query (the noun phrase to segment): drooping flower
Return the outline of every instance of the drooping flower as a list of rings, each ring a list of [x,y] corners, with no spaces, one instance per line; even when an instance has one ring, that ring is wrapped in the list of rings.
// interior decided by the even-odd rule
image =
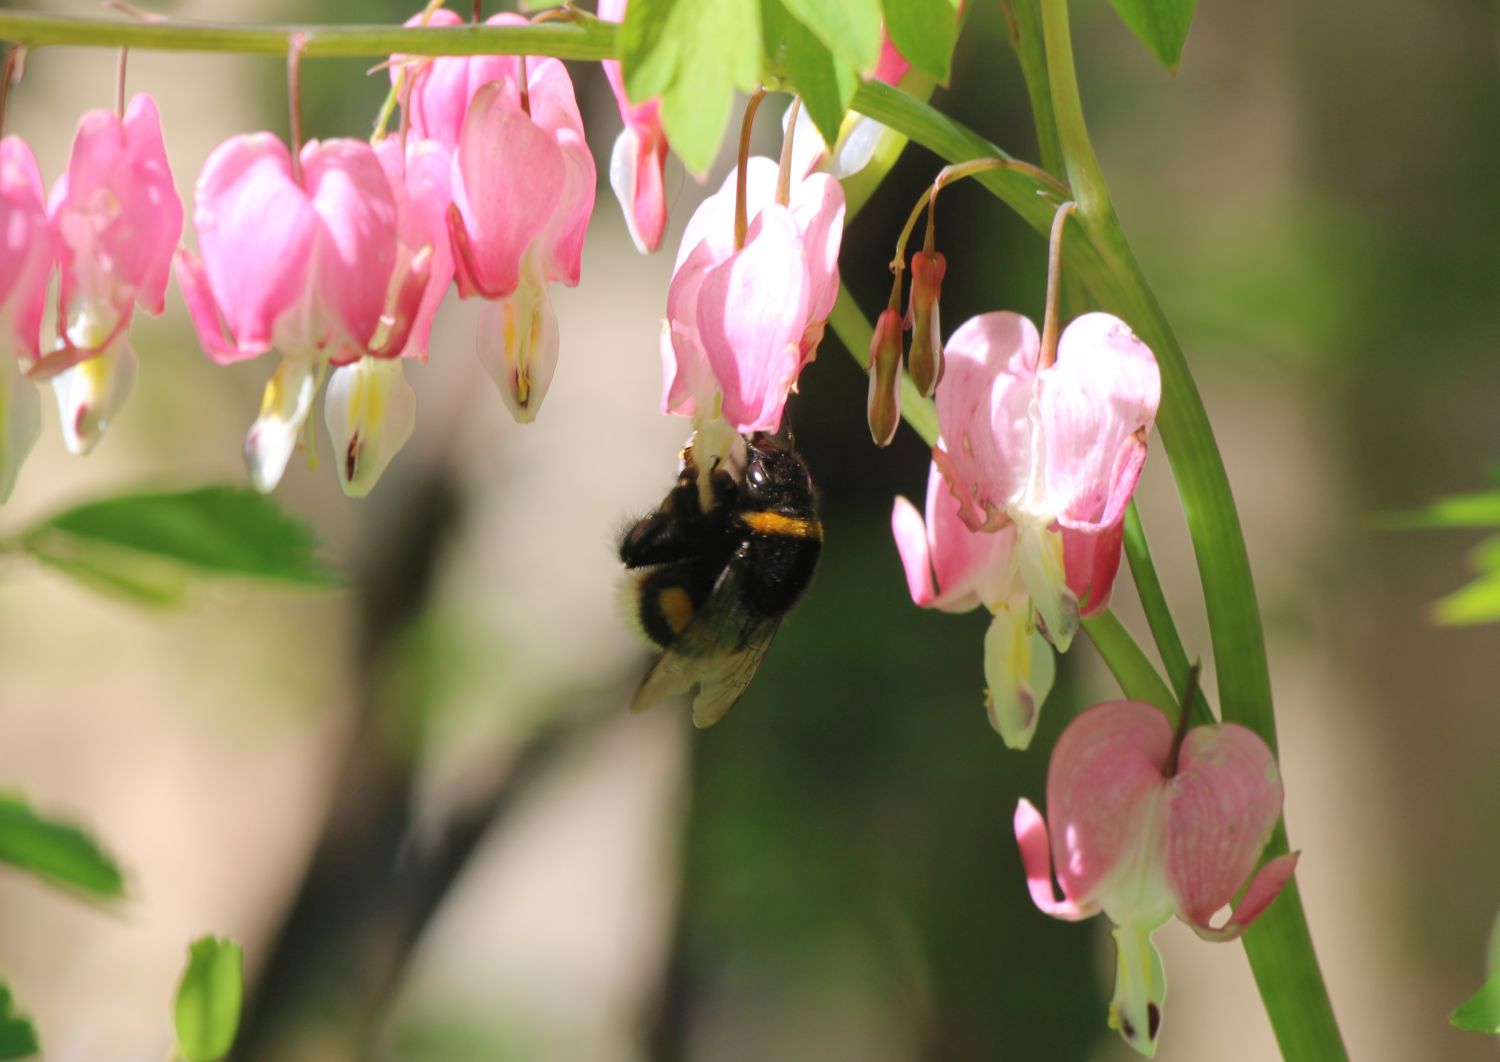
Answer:
[[[368,494],[400,447],[410,438],[415,425],[415,396],[403,373],[406,358],[425,362],[435,314],[451,283],[454,271],[446,218],[451,199],[451,153],[434,140],[409,140],[404,151],[399,138],[387,138],[375,145],[375,154],[388,179],[397,210],[396,255],[383,312],[369,351],[353,362],[333,367],[325,397],[325,419],[334,450],[336,471],[345,494],[358,497]]]
[[[791,185],[787,204],[776,202],[777,165],[767,158],[748,159],[746,200],[748,224],[743,247],[734,248],[735,174],[731,174],[719,192],[704,201],[687,225],[670,288],[661,346],[664,376],[662,411],[693,418],[700,430],[719,418],[737,433],[779,430],[786,401],[803,367],[813,358],[838,292],[837,256],[842,234],[845,198],[838,182],[821,173]]]
[[[35,387],[23,374],[23,368],[34,363],[40,355],[40,336],[48,280],[53,264],[53,241],[46,214],[40,171],[29,146],[17,136],[0,138],[0,504],[9,498],[20,468],[40,433],[40,400]]]
[[[622,208],[628,230],[635,245],[641,253],[653,253],[659,246],[665,226],[667,214],[664,168],[669,146],[661,122],[659,101],[652,99],[639,104],[631,103],[626,95],[620,63],[616,60],[605,60],[602,65],[615,96],[624,126],[613,147],[610,164],[610,184]],[[624,21],[628,0],[600,0],[597,16],[607,21],[619,23]]]
[[[558,333],[546,286],[554,281],[573,287],[579,282],[583,240],[594,203],[595,174],[568,70],[557,59],[507,56],[447,57],[416,67],[406,105],[413,133],[453,144],[452,205],[447,215],[460,298],[480,297],[488,301],[479,318],[479,358],[518,421],[534,419],[557,365]],[[489,25],[525,25],[522,17],[506,13],[487,20]],[[451,25],[457,16],[437,11],[428,25]]]
[[[1047,786],[1047,821],[1023,798],[1016,809],[1014,825],[1032,899],[1042,911],[1062,920],[1080,920],[1101,911],[1115,924],[1116,982],[1108,1020],[1134,1049],[1153,1055],[1160,1028],[1166,980],[1151,934],[1175,914],[1203,938],[1218,941],[1236,938],[1268,907],[1293,875],[1296,854],[1278,856],[1250,875],[1281,813],[1283,792],[1276,761],[1260,737],[1235,724],[1198,726],[1176,736],[1162,711],[1143,702],[1115,701],[1096,706],[1074,720],[1059,739],[1050,761]],[[1233,915],[1216,928],[1210,920],[1245,887]],[[1051,878],[1054,867],[1064,898],[1057,899]]]
[[[78,455],[89,452],[131,392],[138,358],[128,339],[129,324],[137,304],[155,316],[162,312],[172,256],[181,233],[183,212],[166,157],[157,108],[150,96],[142,94],[132,98],[122,119],[110,110],[91,110],[81,120],[66,170],[51,189],[48,208],[61,272],[59,349],[43,358],[32,375],[53,378],[67,448]]]
[[[1053,652],[1034,624],[1024,589],[1017,576],[1015,527],[1006,527],[994,532],[973,532],[959,520],[959,506],[935,464],[930,471],[926,501],[926,520],[905,497],[897,497],[892,511],[892,528],[913,601],[920,606],[961,613],[983,605],[993,616],[984,641],[984,668],[987,686],[986,707],[991,723],[1010,748],[1025,749],[1033,738],[1040,707],[1050,691],[1055,674]]]
[[[390,182],[370,144],[350,138],[308,142],[301,150],[299,172],[284,142],[270,133],[234,136],[212,152],[197,182],[194,218],[201,260],[183,251],[177,258],[177,275],[205,352],[224,365],[277,349],[282,359],[264,393],[261,412],[246,438],[246,456],[253,482],[262,492],[274,489],[284,471],[311,406],[321,372],[331,362],[349,362],[372,353],[383,323],[397,252],[398,212]],[[423,289],[414,284],[405,287],[408,307],[414,290],[419,300]],[[414,321],[418,310],[400,314]]]
[[[1030,321],[1011,312],[993,312],[969,320],[951,338],[945,351],[944,374],[935,399],[945,445],[934,456],[959,501],[959,518],[974,531],[1016,526],[1019,574],[1054,646],[1065,651],[1082,616],[1095,615],[1106,607],[1119,560],[1120,524],[1145,459],[1146,442],[1160,399],[1160,377],[1154,356],[1121,319],[1102,313],[1085,314],[1069,324],[1058,340],[1055,363],[1043,364],[1039,335]]]

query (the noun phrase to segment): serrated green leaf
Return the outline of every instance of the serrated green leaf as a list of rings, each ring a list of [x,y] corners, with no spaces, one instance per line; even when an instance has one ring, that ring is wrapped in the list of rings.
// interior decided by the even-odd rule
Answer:
[[[24,1059],[37,1055],[40,1050],[38,1037],[30,1020],[16,1012],[10,990],[4,983],[0,983],[0,1060]]]
[[[179,1053],[190,1062],[215,1062],[230,1051],[238,1030],[243,996],[243,951],[241,946],[226,938],[203,936],[190,945],[188,963],[178,987],[174,1008],[174,1017]]]
[[[620,33],[622,70],[628,97],[635,102],[659,96],[663,124],[670,144],[690,171],[701,176],[707,171],[717,151],[730,109],[734,87],[750,93],[759,86],[761,38],[758,0],[632,0]]]
[[[958,0],[882,0],[886,31],[897,50],[916,67],[940,82],[947,83],[951,73],[951,59],[958,32]]]
[[[74,508],[41,522],[22,537],[28,547],[54,563],[71,563],[86,575],[131,581],[118,556],[107,556],[95,548],[101,545],[205,572],[263,578],[310,585],[334,585],[338,580],[318,555],[317,541],[308,526],[284,514],[271,500],[250,490],[228,487],[211,487],[183,492],[122,495]]]
[[[1449,1018],[1451,1024],[1463,1030],[1487,1034],[1500,1034],[1500,972],[1498,972],[1471,997],[1452,1012]]]
[[[0,861],[30,872],[51,883],[72,887],[104,898],[116,898],[123,895],[123,877],[116,863],[90,836],[77,826],[44,818],[36,814],[22,797],[14,795],[0,795]]]
[[[867,72],[873,68],[879,57],[881,37],[881,13],[880,0],[783,0],[787,11],[830,50],[857,70]]]
[[[860,82],[855,66],[835,54],[790,12],[781,0],[762,0],[761,15],[766,54],[772,65],[786,76],[802,99],[802,104],[827,143],[835,144],[850,102]]]
[[[1111,0],[1116,11],[1129,28],[1143,41],[1165,69],[1174,74],[1179,63],[1184,42],[1189,30],[1195,7],[1195,0]]]

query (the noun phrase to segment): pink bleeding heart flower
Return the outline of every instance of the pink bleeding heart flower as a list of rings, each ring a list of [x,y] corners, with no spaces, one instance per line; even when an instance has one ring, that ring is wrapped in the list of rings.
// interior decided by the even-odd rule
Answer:
[[[1016,809],[1014,826],[1033,901],[1044,912],[1062,920],[1080,920],[1101,911],[1116,925],[1117,973],[1109,1021],[1137,1051],[1154,1054],[1166,987],[1160,958],[1150,938],[1174,914],[1207,940],[1236,938],[1269,906],[1293,875],[1297,854],[1277,856],[1250,877],[1282,811],[1283,791],[1275,759],[1261,738],[1237,724],[1199,726],[1175,735],[1163,712],[1143,702],[1113,701],[1092,708],[1070,723],[1053,750],[1047,781],[1047,821],[1023,798]],[[1223,925],[1214,927],[1209,920],[1244,888],[1239,905]],[[1057,899],[1051,878],[1054,865],[1064,898]]]
[[[1118,318],[1099,312],[1078,317],[1063,330],[1053,364],[1043,364],[1038,333],[1030,321],[1013,313],[994,311],[969,320],[950,339],[944,354],[944,375],[936,390],[937,413],[946,445],[933,455],[959,502],[959,517],[970,529],[987,531],[1015,525],[1019,574],[1054,646],[1065,651],[1082,617],[1104,610],[1118,569],[1122,519],[1145,459],[1146,443],[1160,399],[1160,374],[1153,354]]]
[[[749,222],[743,247],[734,248],[735,174],[730,174],[720,191],[703,202],[687,225],[669,291],[661,348],[664,375],[663,412],[692,418],[700,431],[720,420],[735,432],[778,431],[787,399],[802,369],[812,360],[838,292],[837,256],[843,229],[844,199],[840,184],[823,173],[792,184],[787,204],[776,202],[777,165],[767,158],[748,159],[746,205]]]
[[[669,147],[661,122],[659,101],[654,99],[638,104],[631,103],[626,94],[619,60],[606,60],[601,64],[615,96],[624,126],[613,147],[610,164],[610,184],[621,206],[631,238],[641,254],[652,253],[659,247],[667,217],[664,169]],[[597,15],[606,22],[623,23],[628,0],[600,0]]]
[[[986,707],[991,724],[1010,748],[1025,749],[1033,737],[1040,709],[1054,683],[1055,665],[1052,650],[1036,628],[1017,574],[1015,527],[1007,527],[994,532],[973,532],[960,521],[958,504],[935,464],[930,471],[926,502],[926,521],[907,498],[897,497],[892,511],[892,528],[912,599],[918,606],[960,613],[983,605],[993,616],[984,641],[984,667],[987,686]]]
[[[17,136],[0,138],[0,503],[8,499],[22,464],[40,433],[40,402],[35,385],[24,376],[23,369],[39,359],[46,291],[54,260],[54,245],[45,205],[39,169],[29,146]]]
[[[300,152],[300,170],[294,169],[288,147],[270,132],[235,136],[213,151],[197,181],[194,220],[202,260],[184,251],[177,257],[176,272],[204,350],[216,361],[227,364],[277,349],[282,359],[264,393],[260,415],[247,436],[246,457],[255,486],[268,492],[279,482],[307,417],[322,369],[331,362],[348,362],[374,352],[379,332],[389,333],[388,292],[397,257],[398,211],[390,180],[370,144],[349,138],[307,142]],[[405,305],[409,307],[413,293],[407,285]]]
[[[519,422],[534,419],[555,371],[558,348],[557,323],[545,288],[552,281],[575,287],[580,277],[582,245],[594,202],[595,173],[568,71],[558,60],[490,56],[481,68],[471,64],[465,76],[445,72],[444,59],[432,65],[425,88],[420,80],[414,88],[412,116],[422,109],[435,132],[464,107],[452,168],[453,205],[447,213],[460,298],[481,297],[488,303],[480,315],[478,349],[481,362],[500,388],[508,407]],[[488,22],[501,25],[526,24],[518,15],[499,15]],[[521,93],[523,70],[527,92]]]
[[[356,498],[368,494],[398,451],[410,437],[415,427],[415,394],[403,373],[406,358],[426,362],[430,335],[437,309],[451,284],[454,271],[446,218],[451,201],[451,152],[436,140],[409,140],[404,150],[399,138],[386,138],[374,146],[375,153],[389,181],[397,212],[396,259],[388,287],[386,306],[369,351],[352,363],[336,365],[330,375],[325,398],[325,419],[335,454],[335,467],[343,491]]]
[[[172,256],[181,233],[183,213],[165,153],[157,107],[150,96],[142,94],[132,98],[122,119],[110,110],[91,110],[81,120],[66,170],[52,188],[48,207],[61,271],[59,349],[43,358],[32,370],[34,378],[52,378],[60,409],[65,444],[72,453],[88,453],[131,392],[138,359],[127,338],[130,321],[137,304],[155,316],[162,312]]]

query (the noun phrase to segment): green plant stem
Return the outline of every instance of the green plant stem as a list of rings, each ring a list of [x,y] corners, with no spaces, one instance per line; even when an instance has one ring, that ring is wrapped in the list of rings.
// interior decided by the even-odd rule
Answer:
[[[1188,680],[1190,662],[1173,617],[1152,558],[1136,505],[1133,500],[1127,508],[1123,528],[1124,552],[1129,563],[1133,581],[1164,667],[1174,689],[1184,689]],[[1204,698],[1199,696],[1194,702],[1203,704]]]
[[[1158,422],[1178,486],[1198,562],[1218,676],[1219,695],[1225,719],[1251,727],[1275,752],[1277,745],[1268,662],[1247,550],[1225,471],[1206,414],[1183,355],[1125,239],[1085,126],[1074,64],[1066,0],[1041,0],[1041,21],[1049,84],[1066,177],[1078,204],[1080,221],[1092,244],[1100,250],[1107,268],[1100,285],[1090,284],[1104,306],[1116,305],[1157,354],[1163,377],[1162,413]],[[1334,1060],[1347,1056],[1316,957],[1295,880],[1242,939],[1283,1056],[1292,1062]],[[1284,821],[1267,844],[1265,859],[1288,851]]]
[[[1082,627],[1127,698],[1157,705],[1176,727],[1180,714],[1179,702],[1142,648],[1111,610],[1096,617],[1083,620]]]
[[[617,57],[618,26],[589,17],[567,24],[556,22],[523,26],[477,26],[412,28],[368,25],[279,25],[257,26],[173,21],[127,21],[116,19],[62,17],[9,11],[0,12],[0,39],[33,48],[61,45],[199,52],[224,52],[285,57],[294,33],[307,37],[303,57],[383,57],[398,53],[418,55],[461,55],[493,53],[552,56],[565,59],[594,60]]]

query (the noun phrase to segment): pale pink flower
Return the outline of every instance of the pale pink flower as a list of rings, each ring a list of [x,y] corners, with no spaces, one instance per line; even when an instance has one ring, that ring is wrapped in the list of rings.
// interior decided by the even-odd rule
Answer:
[[[739,433],[779,430],[786,401],[803,367],[812,360],[839,289],[837,258],[843,228],[844,200],[840,184],[822,173],[792,184],[787,205],[776,203],[777,164],[767,158],[748,159],[746,204],[749,222],[743,248],[734,249],[735,175],[731,174],[720,191],[703,202],[687,224],[670,288],[661,346],[664,376],[662,411],[692,418],[699,427],[719,417]]]
[[[669,146],[661,122],[659,101],[654,99],[637,104],[631,103],[626,95],[620,63],[616,60],[606,60],[601,64],[615,96],[624,126],[613,147],[610,164],[610,183],[621,206],[630,236],[640,253],[652,253],[659,247],[667,217],[664,169]],[[603,20],[619,23],[624,21],[628,0],[600,0],[597,14]]]
[[[59,349],[43,358],[32,374],[52,377],[59,404],[65,443],[74,454],[90,451],[132,390],[138,359],[127,338],[130,321],[137,304],[153,315],[161,314],[172,257],[182,229],[182,208],[166,158],[157,108],[150,96],[142,94],[131,99],[123,120],[110,110],[91,110],[81,120],[66,170],[52,187],[48,207],[61,272]]]
[[[38,360],[47,286],[54,259],[53,237],[48,223],[39,168],[29,146],[17,136],[0,139],[0,503],[9,498],[21,465],[40,433],[40,402],[35,385],[24,376],[23,369]]]
[[[1283,792],[1276,761],[1260,737],[1236,724],[1198,726],[1179,741],[1163,713],[1145,702],[1115,701],[1096,706],[1074,720],[1059,739],[1050,762],[1047,786],[1047,821],[1023,798],[1016,809],[1014,825],[1032,899],[1042,911],[1062,920],[1078,920],[1102,911],[1114,924],[1118,959],[1109,1021],[1135,1049],[1149,1056],[1155,1052],[1166,986],[1160,957],[1150,935],[1174,914],[1207,940],[1226,940],[1238,936],[1269,906],[1292,876],[1297,855],[1277,856],[1250,877],[1281,813]],[[1235,912],[1217,928],[1209,920],[1245,889]],[[1054,866],[1064,897],[1057,899],[1051,877]]]
[[[194,219],[202,261],[184,251],[177,258],[177,275],[205,351],[215,360],[226,364],[278,349],[282,360],[266,389],[260,416],[246,438],[246,456],[255,486],[267,492],[279,482],[309,411],[320,373],[329,362],[347,362],[374,351],[378,332],[386,330],[388,292],[398,251],[398,210],[389,180],[370,144],[348,138],[306,143],[300,153],[300,175],[294,171],[287,145],[270,133],[231,137],[211,154],[197,183]]]
[[[1120,524],[1145,458],[1146,442],[1160,399],[1160,375],[1153,354],[1121,320],[1100,312],[1078,317],[1063,330],[1053,365],[1041,367],[1039,334],[1029,320],[1012,313],[994,311],[969,320],[950,339],[944,355],[944,375],[936,390],[938,416],[946,445],[934,455],[960,503],[959,516],[971,530],[1016,526],[1019,574],[1054,646],[1065,651],[1082,617],[1104,610],[1119,563]]]
[[[904,568],[911,598],[919,606],[960,613],[983,605],[993,616],[984,641],[984,669],[987,686],[986,709],[991,723],[1009,748],[1026,749],[1033,737],[1040,709],[1050,690],[1056,673],[1052,650],[1037,629],[1016,570],[1016,528],[1007,527],[994,532],[973,532],[959,519],[958,504],[935,464],[930,471],[926,501],[926,520],[905,497],[897,497],[892,511],[892,529]]]
[[[448,215],[459,295],[488,301],[480,316],[478,348],[481,363],[496,382],[508,407],[519,421],[533,420],[555,372],[558,350],[557,324],[546,290],[552,281],[575,287],[580,277],[583,240],[594,203],[595,170],[567,69],[556,59],[485,56],[442,59],[417,67],[408,106],[413,131],[455,144],[452,171],[453,204]],[[522,17],[505,13],[488,20],[495,25],[525,25]],[[523,69],[527,94],[520,93]]]

